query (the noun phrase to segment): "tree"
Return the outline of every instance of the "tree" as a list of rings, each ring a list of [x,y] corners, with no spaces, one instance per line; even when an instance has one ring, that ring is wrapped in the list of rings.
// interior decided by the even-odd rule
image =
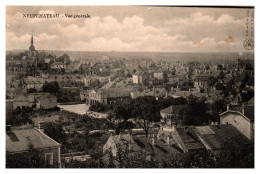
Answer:
[[[115,118],[117,119],[124,120],[125,122],[132,117],[132,102],[128,100],[126,101],[124,101],[119,104],[114,106],[115,110],[114,108]]]
[[[38,91],[34,88],[30,88],[29,90],[28,88],[28,93],[34,93]]]
[[[70,63],[70,57],[66,54],[61,55],[63,56],[58,57],[56,61],[59,62],[65,63],[66,61],[66,65],[69,65]]]
[[[207,84],[210,86],[212,86],[218,81],[216,77],[212,76],[208,78],[208,80]]]
[[[148,135],[148,132],[154,122],[159,122],[161,118],[160,113],[159,114],[160,108],[158,107],[158,103],[155,97],[151,96],[146,96],[142,97],[137,97],[133,102],[133,108],[132,112],[133,117],[138,125],[144,129],[147,138]]]
[[[216,86],[216,90],[225,90],[225,86],[221,83],[217,83]]]
[[[6,117],[6,124],[14,126],[17,126],[29,123],[33,123],[32,122],[30,118],[31,112],[32,112],[32,108],[18,109],[19,108],[12,110],[7,110]]]
[[[44,124],[44,133],[59,143],[64,144],[66,140],[66,135],[63,129],[62,124],[52,122],[48,122]]]
[[[215,167],[226,168],[254,168],[254,144],[250,145],[245,144],[242,140],[236,137],[231,137],[233,138],[227,139],[225,143],[226,147],[220,154],[216,156],[216,162],[217,166]]]
[[[11,154],[7,152],[6,157],[6,168],[36,168],[45,167],[42,163],[40,159],[40,154],[38,150],[35,149],[34,150],[32,145],[29,146],[29,150],[28,152],[13,154]]]
[[[118,134],[124,130],[127,129],[132,129],[136,126],[130,121],[122,121],[124,122],[120,122],[117,126],[115,131],[116,133],[117,134]]]
[[[45,92],[57,94],[60,90],[60,89],[59,85],[57,81],[53,81],[55,82],[49,82],[51,83],[46,82],[42,87],[42,91]]]
[[[189,115],[184,118],[184,124],[189,125],[201,125],[204,123],[208,123],[209,119],[208,115],[207,114],[208,108],[206,103],[205,102],[206,99],[204,98],[199,98],[191,95],[190,97],[189,95],[188,101],[189,109],[187,109],[187,115]]]
[[[245,66],[245,70],[249,70],[253,71],[254,69],[253,65],[251,64],[246,64]]]
[[[223,68],[223,65],[217,65],[217,70],[221,70],[222,72]]]
[[[226,111],[227,104],[228,104],[227,100],[223,99],[220,99],[216,100],[213,104],[209,104],[210,118],[210,120],[215,122],[218,121],[219,121],[219,114],[225,111]]]
[[[187,99],[186,99],[182,97],[176,98],[174,98],[170,96],[166,98],[164,98],[162,97],[158,99],[158,105],[160,109],[161,110],[166,108],[172,105],[180,105],[187,104]]]
[[[103,112],[107,111],[107,107],[108,108],[106,104],[98,102],[97,103],[90,106],[89,109],[91,111],[99,112]]]

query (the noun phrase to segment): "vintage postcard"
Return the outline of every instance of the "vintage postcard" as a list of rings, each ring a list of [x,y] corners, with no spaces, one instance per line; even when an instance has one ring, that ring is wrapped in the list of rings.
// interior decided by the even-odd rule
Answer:
[[[255,159],[254,144],[254,77],[255,73],[254,64],[254,7],[215,7],[133,6],[6,6],[6,133],[6,168],[254,168]]]

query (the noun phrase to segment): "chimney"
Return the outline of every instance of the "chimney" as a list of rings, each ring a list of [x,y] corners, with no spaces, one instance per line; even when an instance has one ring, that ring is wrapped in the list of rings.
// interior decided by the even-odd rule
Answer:
[[[6,133],[11,131],[11,125],[6,125]]]
[[[245,112],[245,107],[243,103],[242,105],[242,113],[244,116]]]
[[[227,104],[227,111],[231,110],[230,109],[230,104]]]
[[[171,114],[173,114],[173,104],[171,107]]]
[[[166,99],[168,96],[168,92],[166,90],[166,97],[165,95]]]
[[[128,146],[128,150],[131,150],[131,140],[130,138]]]
[[[171,144],[170,143],[170,138],[168,134],[167,139],[167,145]]]
[[[43,132],[44,132],[44,121],[38,121],[38,129]]]
[[[172,86],[171,88],[171,92],[173,92],[174,88]]]
[[[189,87],[189,92],[191,92],[191,89]]]
[[[173,124],[172,128],[172,132],[175,132],[176,130],[175,126]]]
[[[161,139],[160,138],[160,135],[158,131],[157,136],[157,140]]]
[[[155,145],[154,133],[152,136],[152,145]]]

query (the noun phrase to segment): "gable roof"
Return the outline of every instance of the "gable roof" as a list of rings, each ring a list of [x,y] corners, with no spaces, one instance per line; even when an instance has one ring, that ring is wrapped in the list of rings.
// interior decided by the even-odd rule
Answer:
[[[11,131],[6,133],[6,151],[12,153],[21,152],[30,150],[30,145],[32,145],[33,149],[41,149],[60,146],[60,144],[55,141],[45,134],[39,130],[30,126],[31,127],[26,126],[28,127],[17,127],[11,128]]]
[[[244,106],[244,115],[242,112],[242,106],[235,106],[231,108],[231,109],[220,114],[220,116],[222,116],[230,112],[239,114],[245,118],[250,121],[254,121],[254,106],[251,106],[248,105]]]
[[[185,105],[173,105],[161,110],[160,113],[163,114],[179,114],[182,109],[185,109],[189,107],[186,103]]]
[[[231,124],[227,124],[225,125],[219,125],[203,126],[199,126],[195,127],[195,131],[198,136],[202,139],[202,142],[204,142],[213,150],[219,150],[224,148],[227,147],[227,143],[234,138],[235,138],[246,144],[248,144],[252,142],[244,136],[239,130],[232,125]]]

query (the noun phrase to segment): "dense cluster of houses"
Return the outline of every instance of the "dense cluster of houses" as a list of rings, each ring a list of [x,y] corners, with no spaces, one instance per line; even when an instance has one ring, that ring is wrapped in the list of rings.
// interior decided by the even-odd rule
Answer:
[[[240,65],[240,59],[235,62],[230,62],[219,64],[209,62],[201,63],[178,61],[174,62],[156,61],[149,59],[127,59],[115,60],[105,57],[99,60],[95,59],[88,59],[71,61],[64,55],[64,61],[59,61],[55,55],[49,54],[40,59],[39,54],[35,49],[32,35],[30,49],[18,59],[14,59],[11,54],[7,61],[6,96],[13,103],[13,109],[21,108],[50,109],[57,106],[57,96],[51,93],[42,92],[43,85],[56,81],[63,91],[75,91],[76,95],[88,105],[94,105],[98,103],[110,104],[124,100],[144,96],[187,98],[192,95],[201,98],[205,98],[208,104],[224,98],[228,100],[227,110],[220,114],[220,122],[215,122],[210,125],[196,126],[178,126],[181,120],[175,119],[180,115],[185,113],[189,105],[173,105],[160,111],[162,118],[159,129],[150,129],[147,138],[142,130],[130,133],[111,134],[103,148],[104,156],[111,150],[113,156],[117,156],[118,149],[127,150],[130,156],[140,152],[144,154],[147,160],[154,159],[160,161],[172,154],[195,152],[204,154],[208,151],[217,154],[225,149],[227,140],[232,141],[232,137],[236,137],[246,144],[250,145],[254,143],[254,100],[253,96],[245,101],[242,96],[254,92],[254,72],[244,65]],[[28,152],[30,146],[41,151],[41,160],[49,165],[57,167],[61,166],[60,144],[50,138],[38,127],[23,126],[18,128],[7,126],[6,134],[7,152],[11,154]],[[72,156],[64,154],[63,158],[67,160],[74,159],[85,160],[90,157],[79,154]]]
[[[251,107],[252,105],[248,104],[247,106],[243,106],[240,110],[231,109],[228,104],[227,111],[220,114],[220,123],[217,122],[210,125],[200,126],[180,126],[170,123],[172,119],[169,117],[177,117],[179,113],[189,107],[186,105],[174,105],[162,110],[161,113],[162,119],[160,129],[150,129],[147,138],[143,130],[138,132],[134,131],[130,133],[121,133],[118,135],[111,135],[108,139],[103,148],[104,155],[108,155],[111,151],[113,156],[117,157],[119,150],[126,152],[131,156],[141,152],[146,157],[147,161],[153,159],[159,161],[167,159],[170,155],[174,155],[182,153],[198,153],[202,155],[209,151],[214,155],[217,155],[227,148],[228,143],[233,143],[237,140],[244,145],[250,147],[254,144],[254,113]]]
[[[56,107],[57,105],[57,97],[52,94],[48,93],[30,93],[26,95],[24,94],[16,95],[18,96],[13,99],[13,109],[17,109],[17,108],[21,109],[28,108],[47,109],[51,109]]]

